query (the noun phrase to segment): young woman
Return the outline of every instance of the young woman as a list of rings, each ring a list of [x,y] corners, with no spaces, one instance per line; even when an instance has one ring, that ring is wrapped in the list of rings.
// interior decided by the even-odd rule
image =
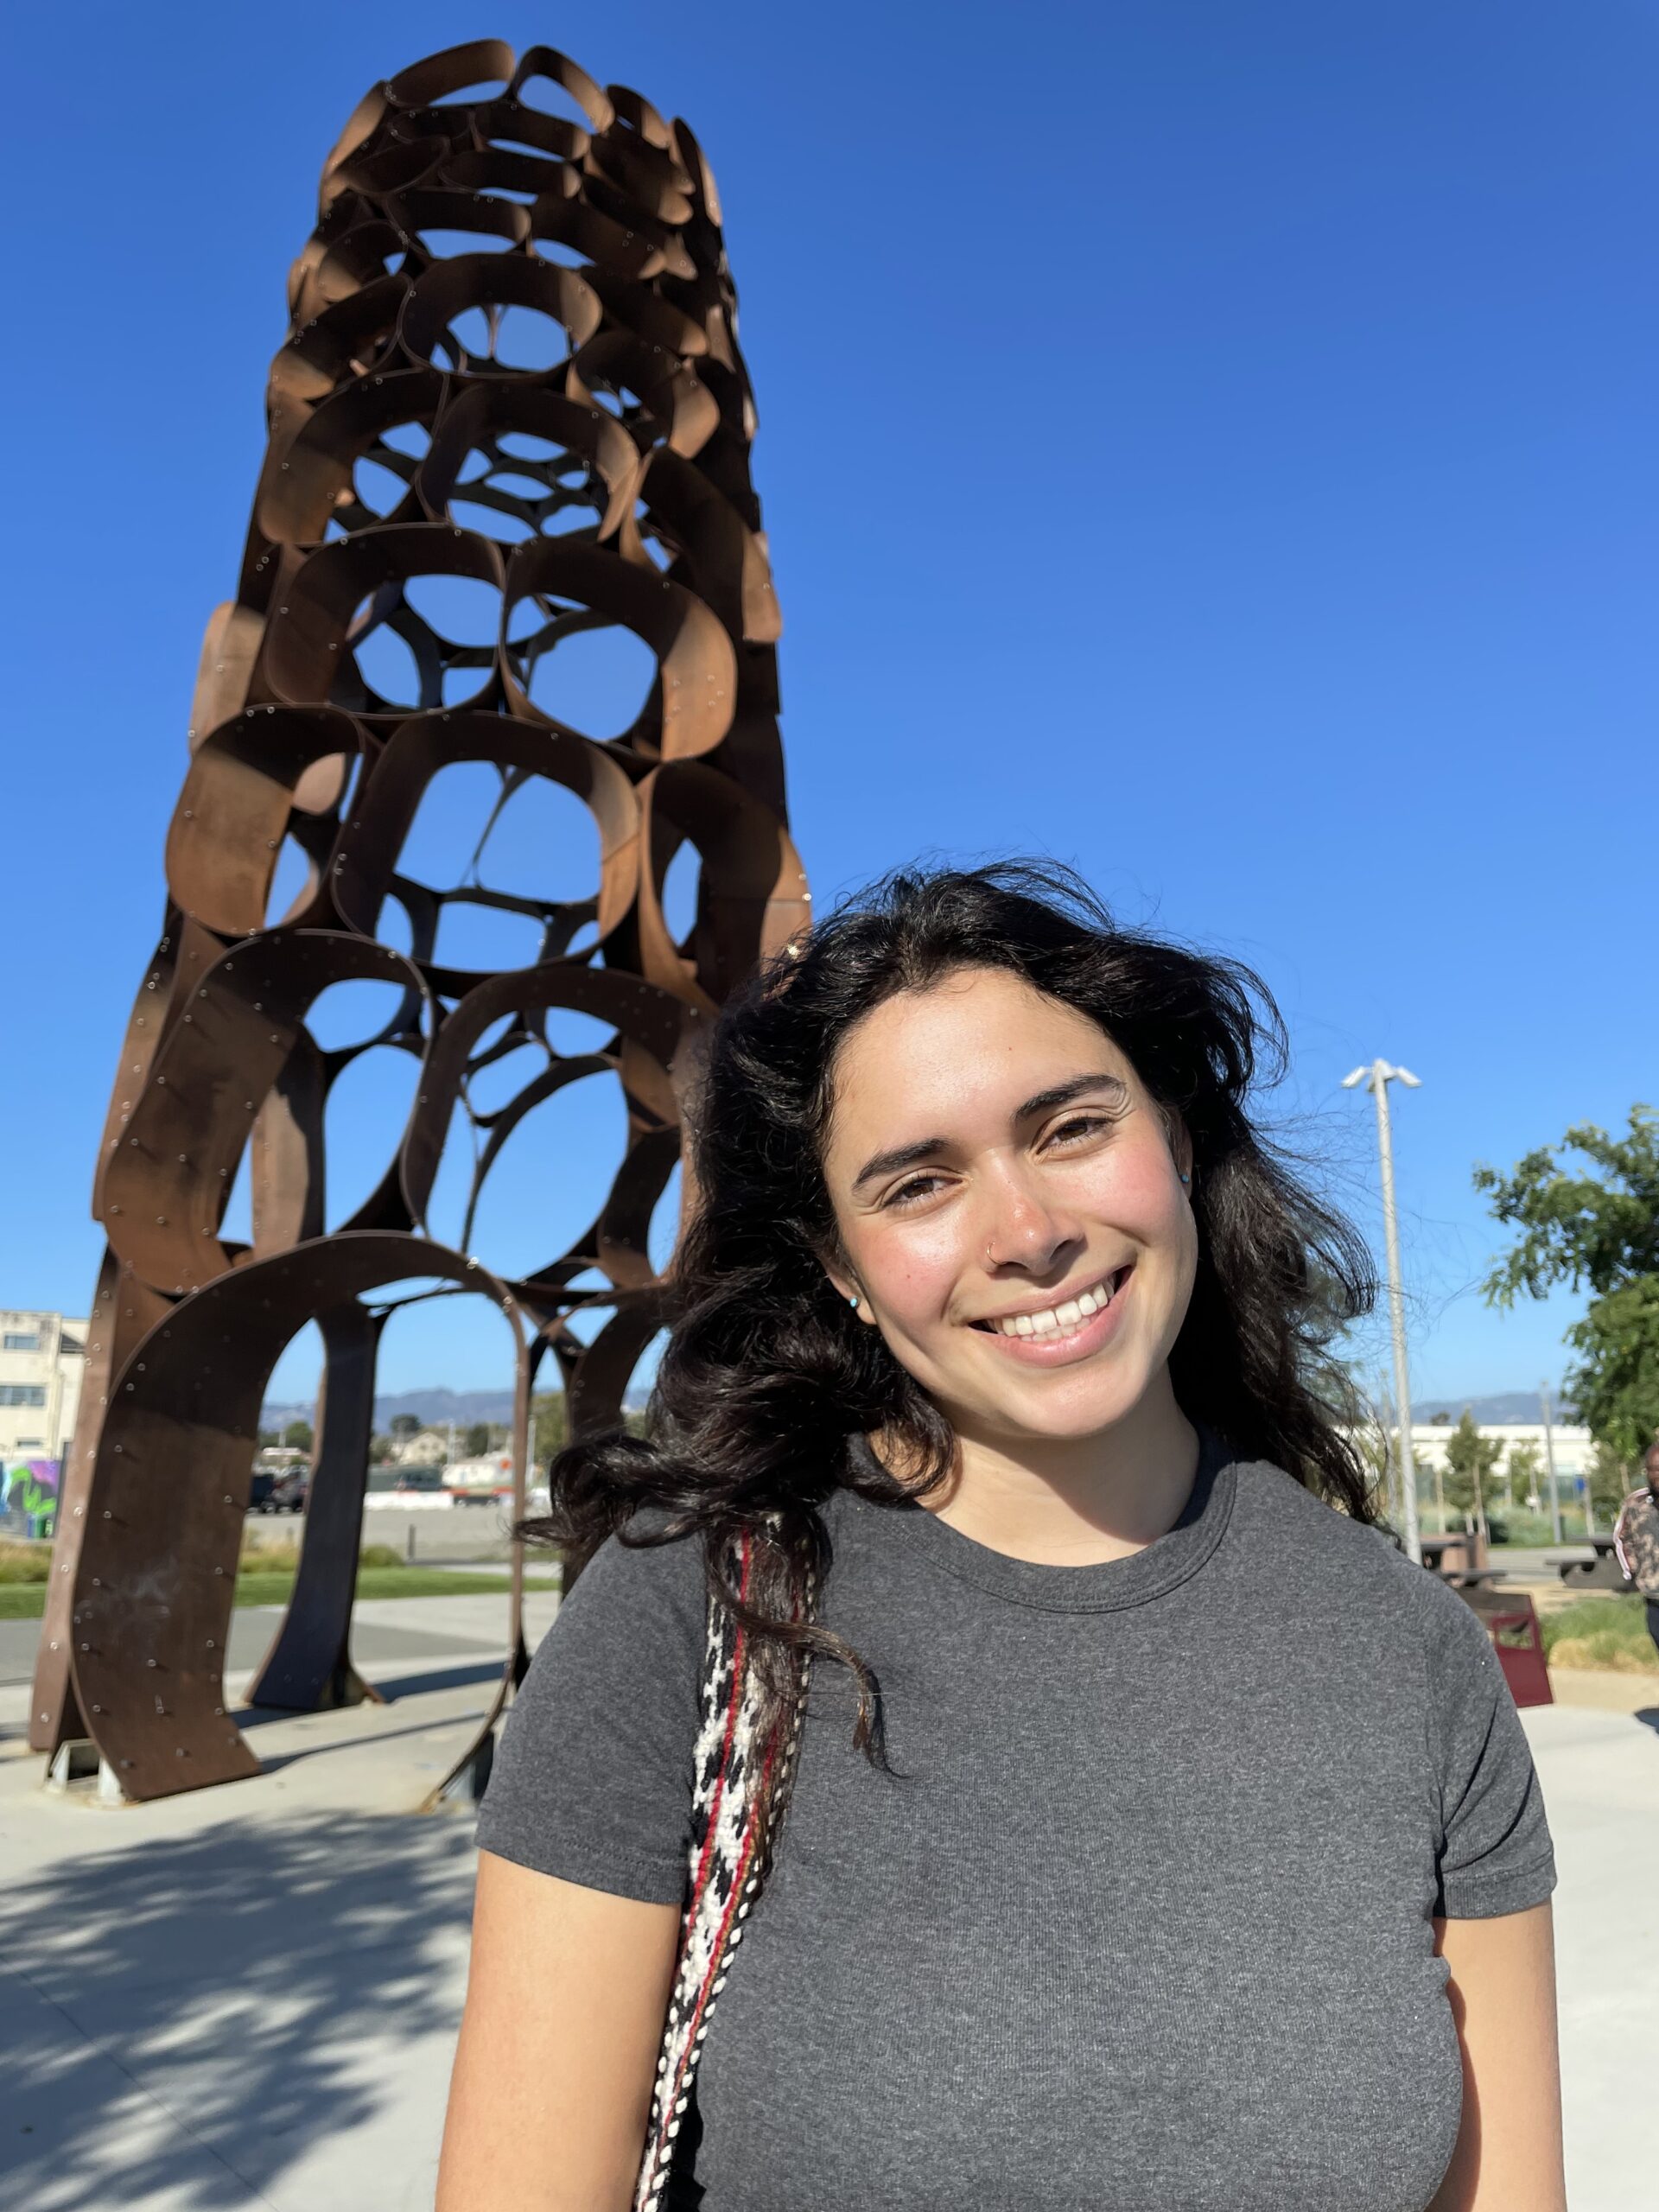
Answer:
[[[518,1694],[484,1808],[473,1965],[440,2182],[440,2212],[624,2212],[634,2197],[686,1893],[708,1604],[735,1606],[768,1685],[765,1743],[794,1762],[766,1883],[709,2017],[664,2204],[768,2212],[1560,2212],[1563,2200],[1549,1910],[1551,1847],[1525,1739],[1480,1622],[1377,1528],[1323,1347],[1370,1295],[1362,1248],[1278,1161],[1246,1114],[1257,1058],[1281,1038],[1262,987],[1243,969],[1125,931],[1058,871],[1007,867],[899,877],[818,927],[721,1017],[694,1147],[700,1204],[679,1262],[680,1316],[663,1361],[650,1434],[573,1447],[555,1468],[553,1534],[596,1551]]]

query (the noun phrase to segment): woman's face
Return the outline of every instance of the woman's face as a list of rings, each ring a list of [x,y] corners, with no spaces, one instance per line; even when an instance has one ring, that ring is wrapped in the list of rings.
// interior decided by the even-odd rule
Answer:
[[[1198,1233],[1180,1174],[1189,1160],[1173,1155],[1165,1122],[1125,1056],[1091,1020],[1005,970],[974,968],[887,1001],[848,1033],[837,1058],[825,1172],[843,1249],[833,1278],[965,1438],[1075,1440],[1122,1421],[1162,1373],[1188,1306],[1196,1266]]]

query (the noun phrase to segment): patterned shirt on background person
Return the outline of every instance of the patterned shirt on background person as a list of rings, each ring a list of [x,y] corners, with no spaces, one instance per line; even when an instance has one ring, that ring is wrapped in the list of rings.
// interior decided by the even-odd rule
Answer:
[[[1623,1572],[1644,1597],[1659,1600],[1659,1503],[1645,1484],[1628,1495],[1623,1503],[1614,1529],[1615,1547]]]

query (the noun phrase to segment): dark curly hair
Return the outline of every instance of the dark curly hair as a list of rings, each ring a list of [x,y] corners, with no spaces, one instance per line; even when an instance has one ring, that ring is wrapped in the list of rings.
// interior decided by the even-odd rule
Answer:
[[[860,1683],[860,1740],[871,1744],[874,1689],[856,1653],[809,1618],[808,1593],[830,1564],[823,1505],[840,1486],[889,1503],[928,1494],[951,1471],[956,1442],[945,1418],[874,1330],[856,1321],[823,1271],[839,1241],[821,1164],[840,1046],[855,1025],[887,999],[969,968],[1006,969],[1096,1022],[1122,1051],[1161,1110],[1178,1118],[1190,1137],[1198,1254],[1192,1301],[1169,1362],[1175,1394],[1187,1417],[1221,1433],[1238,1457],[1270,1460],[1358,1521],[1377,1518],[1371,1480],[1342,1427],[1352,1408],[1331,1340],[1372,1303],[1370,1255],[1354,1229],[1315,1197],[1248,1117],[1251,1086],[1283,1071],[1284,1027],[1264,983],[1247,968],[1119,925],[1080,879],[1055,864],[1007,862],[971,869],[902,870],[852,899],[765,968],[727,1004],[715,1029],[690,1141],[696,1202],[674,1265],[675,1313],[643,1434],[610,1433],[576,1440],[553,1461],[550,1513],[524,1533],[563,1545],[576,1566],[609,1534],[653,1545],[701,1533],[711,1590],[749,1631],[780,1713],[807,1650],[849,1664]],[[747,1597],[736,1589],[736,1539],[748,1538]]]

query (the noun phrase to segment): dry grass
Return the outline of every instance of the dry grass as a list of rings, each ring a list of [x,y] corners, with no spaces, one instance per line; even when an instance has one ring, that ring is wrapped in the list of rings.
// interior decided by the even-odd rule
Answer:
[[[0,1584],[43,1584],[49,1579],[51,1543],[0,1537]]]
[[[44,1584],[50,1577],[51,1543],[0,1537],[0,1585]],[[293,1575],[297,1568],[300,1553],[297,1542],[245,1548],[238,1562],[238,1574]],[[404,1554],[391,1544],[373,1543],[362,1547],[359,1564],[365,1568],[392,1568],[404,1566]]]
[[[1568,1669],[1634,1674],[1659,1673],[1659,1655],[1647,1630],[1643,1602],[1638,1596],[1611,1594],[1573,1599],[1541,1617],[1541,1622],[1548,1662],[1553,1666]]]
[[[297,1541],[289,1541],[245,1547],[238,1561],[238,1574],[292,1575],[297,1571],[301,1550]],[[394,1547],[385,1544],[367,1544],[359,1552],[359,1567],[370,1568],[401,1567],[405,1564],[404,1554]]]

